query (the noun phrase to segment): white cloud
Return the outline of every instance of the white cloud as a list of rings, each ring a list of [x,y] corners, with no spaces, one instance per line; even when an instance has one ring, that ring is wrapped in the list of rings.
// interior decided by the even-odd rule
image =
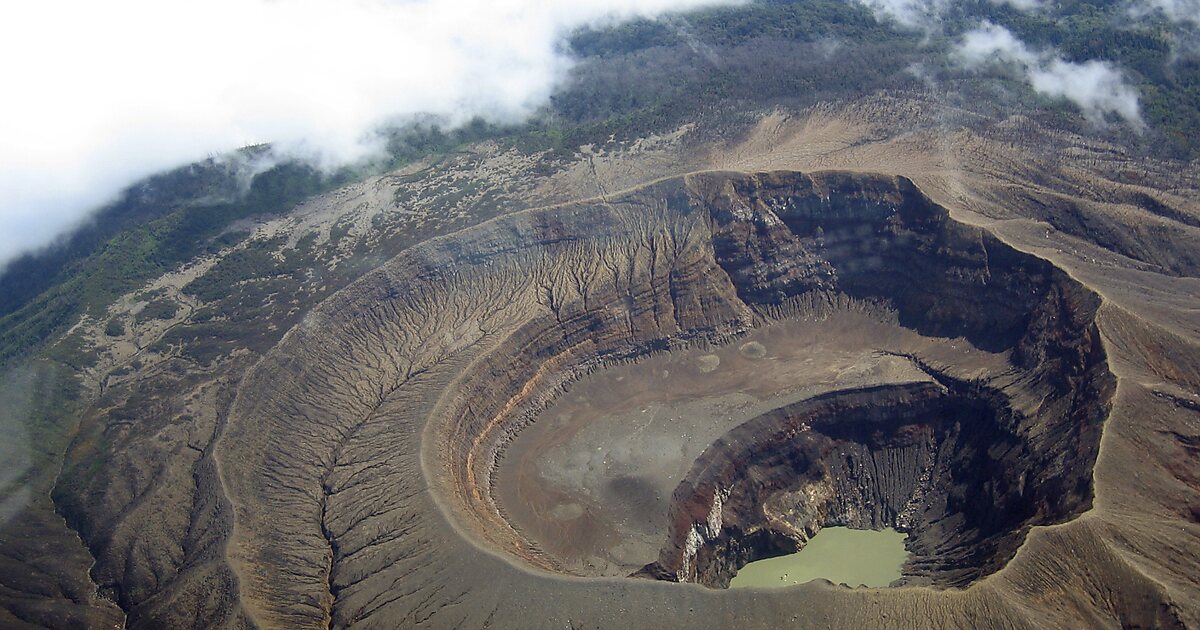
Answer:
[[[1130,13],[1136,17],[1141,17],[1155,10],[1161,10],[1166,17],[1175,21],[1185,21],[1195,23],[1200,23],[1200,0],[1135,0],[1130,7]]]
[[[964,34],[957,48],[958,55],[968,66],[977,66],[994,60],[1015,61],[1026,66],[1035,65],[1038,57],[1008,30],[985,21],[983,25]]]
[[[1032,11],[1040,9],[1044,6],[1044,0],[988,0],[993,4],[1001,5],[1002,4],[1006,4],[1021,11]]]
[[[982,26],[966,33],[955,50],[959,58],[967,66],[974,67],[993,62],[1012,64],[1020,68],[1035,91],[1048,96],[1068,99],[1080,107],[1086,117],[1093,122],[1102,123],[1107,115],[1112,114],[1119,116],[1138,129],[1145,127],[1140,115],[1138,91],[1129,84],[1121,71],[1108,62],[1093,60],[1081,63],[1067,61],[1051,51],[1034,52],[1005,28],[986,22]]]
[[[1142,126],[1138,91],[1128,84],[1124,74],[1107,62],[1092,60],[1082,63],[1068,62],[1057,58],[1030,70],[1029,79],[1035,91],[1051,96],[1067,98],[1081,107],[1085,115],[1097,122],[1103,120],[1103,114],[1113,113],[1138,127]]]
[[[901,26],[931,33],[939,30],[943,16],[956,0],[858,0],[862,4],[872,10],[878,20],[893,20]],[[993,4],[1007,4],[1019,10],[1028,12],[1042,8],[1044,0],[988,0]],[[1188,2],[1200,0],[1138,0],[1148,2]]]
[[[870,8],[879,19],[891,18],[901,25],[912,28],[922,28],[931,31],[931,25],[935,24],[949,4],[950,0],[860,0],[866,7]]]
[[[559,49],[562,37],[574,27],[725,2],[729,0],[176,0],[17,0],[0,4],[0,139],[0,264],[22,250],[43,243],[133,181],[148,174],[248,144],[272,142],[334,162],[357,159],[374,148],[367,132],[392,118],[431,112],[457,122],[476,115],[509,122],[528,115],[546,100],[572,63]]]

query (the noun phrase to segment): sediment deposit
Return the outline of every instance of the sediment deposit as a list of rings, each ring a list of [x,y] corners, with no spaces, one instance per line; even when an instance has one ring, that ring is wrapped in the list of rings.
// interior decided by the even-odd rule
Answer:
[[[802,121],[772,114],[737,142],[704,141],[647,154],[596,152],[548,175],[501,152],[464,155],[463,167],[422,165],[310,201],[298,216],[264,222],[262,238],[279,241],[278,257],[312,255],[293,275],[238,281],[230,290],[258,310],[236,322],[179,289],[227,256],[165,276],[154,290],[182,304],[174,319],[141,324],[128,308],[129,334],[108,340],[101,321],[81,324],[106,345],[102,365],[84,373],[86,399],[60,473],[44,486],[50,507],[0,529],[0,621],[53,625],[260,627],[659,627],[808,625],[822,627],[1177,627],[1200,624],[1200,478],[1195,469],[1200,358],[1194,226],[1169,217],[1196,215],[1192,173],[1146,162],[1144,188],[1118,182],[1124,158],[1079,139],[1044,138],[1009,120],[974,136],[921,128],[913,108],[877,98],[869,108],[810,111]],[[772,592],[720,589],[746,561],[794,550],[830,525],[902,528],[912,555],[896,588],[855,589],[818,582]],[[448,201],[420,195],[431,179],[445,180]],[[31,556],[33,538],[55,542],[62,554]],[[493,191],[488,203],[462,202],[464,189]],[[1071,151],[1008,143],[1031,136]]]
[[[669,537],[650,575],[722,585],[739,565],[829,523],[909,527],[917,554],[906,573],[938,587],[962,587],[1010,561],[1029,526],[1067,521],[1091,505],[1091,470],[1114,384],[1095,327],[1098,298],[1043,260],[1016,252],[980,229],[957,224],[904,179],[835,173],[709,174],[664,181],[620,198],[509,217],[412,250],[340,293],[287,337],[243,384],[218,447],[218,463],[238,516],[229,547],[252,617],[265,623],[347,623],[445,596],[470,601],[471,547],[549,592],[588,593],[597,585],[526,573],[519,564],[556,572],[558,563],[524,539],[498,509],[491,484],[497,457],[504,445],[571,383],[587,373],[696,342],[723,343],[769,321],[827,311],[834,318],[839,304],[867,304],[919,338],[952,338],[1008,361],[988,373],[959,375],[934,352],[909,357],[933,382],[829,393],[752,419],[706,449],[672,498]],[[660,596],[645,580],[620,579],[601,587]]]

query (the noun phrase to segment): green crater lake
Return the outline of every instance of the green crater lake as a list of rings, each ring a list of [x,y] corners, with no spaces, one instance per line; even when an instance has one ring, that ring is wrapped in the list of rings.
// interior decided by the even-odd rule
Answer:
[[[851,529],[844,527],[828,527],[821,530],[797,553],[752,562],[743,567],[731,581],[730,588],[778,588],[804,583],[821,577],[836,584],[843,583],[853,586],[885,587],[901,576],[901,568],[908,556],[904,544],[905,534],[889,529],[880,531]]]

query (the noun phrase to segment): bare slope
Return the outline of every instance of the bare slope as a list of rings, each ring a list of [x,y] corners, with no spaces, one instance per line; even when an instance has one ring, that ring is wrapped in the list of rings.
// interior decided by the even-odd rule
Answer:
[[[903,325],[933,337],[950,333],[978,346],[1014,348],[1006,395],[941,377],[950,407],[924,409],[923,416],[943,423],[927,443],[947,452],[928,494],[933,531],[924,573],[948,587],[994,573],[969,590],[900,589],[884,594],[851,591],[832,597],[758,594],[759,604],[736,613],[765,624],[800,616],[816,623],[852,624],[870,600],[888,599],[889,617],[903,623],[1013,621],[1013,612],[995,616],[995,610],[1040,606],[1003,589],[1004,577],[1019,569],[1040,570],[1014,554],[1028,524],[1058,523],[1085,510],[1091,498],[1090,470],[1112,383],[1092,324],[1099,302],[1047,263],[1012,251],[977,229],[956,225],[902,180],[866,176],[777,174],[749,177],[713,174],[668,181],[607,202],[523,213],[411,250],[339,294],[285,338],[243,383],[216,456],[238,514],[229,549],[251,617],[267,626],[413,619],[451,626],[484,623],[557,625],[573,618],[625,625],[685,601],[702,620],[733,613],[744,595],[664,588],[646,581],[562,579],[532,571],[485,550],[496,549],[548,570],[556,563],[528,546],[496,508],[489,488],[497,449],[567,382],[595,368],[697,338],[722,339],[761,322],[772,307],[841,291],[877,292],[880,286],[859,284],[888,271],[932,274],[884,293]],[[843,272],[806,248],[799,230],[816,217],[828,222],[867,220],[892,238],[897,259]],[[1172,623],[1176,613],[1162,595],[1113,602],[1113,612],[1151,624]],[[721,518],[699,543],[720,551]],[[1087,561],[1078,548],[1060,548],[1056,563]],[[1156,589],[1130,574],[1110,573],[1131,588]],[[899,401],[941,399],[928,384],[917,399],[899,394]],[[497,583],[534,599],[502,597]],[[720,511],[677,492],[675,501]],[[831,417],[833,431],[858,430]],[[972,481],[990,470],[1001,476],[992,481]],[[1038,579],[1062,580],[1057,570]]]
[[[1200,391],[1200,287],[1195,252],[1200,251],[1200,180],[1195,165],[1132,159],[1118,148],[1041,129],[1017,118],[993,123],[915,98],[878,94],[857,103],[767,116],[744,137],[691,127],[628,145],[608,144],[557,164],[485,146],[436,164],[424,164],[314,199],[289,216],[252,225],[270,273],[257,278],[232,263],[246,259],[242,245],[195,262],[114,306],[108,317],[125,321],[125,332],[110,336],[103,320],[83,320],[62,343],[92,346],[102,359],[95,365],[74,364],[72,354],[46,374],[73,373],[83,387],[77,404],[54,417],[73,436],[61,477],[55,463],[0,531],[0,620],[6,625],[130,625],[428,625],[440,627],[683,624],[774,625],[797,616],[818,625],[1054,626],[1199,624],[1200,486],[1196,392]],[[706,215],[682,211],[701,188],[677,179],[631,193],[617,192],[713,167],[733,171],[841,169],[889,176],[864,178],[887,192],[900,174],[949,212],[956,226],[992,252],[1002,243],[1045,260],[1098,299],[1080,302],[1117,383],[1094,457],[1090,508],[1035,522],[1066,522],[1028,530],[1022,544],[965,589],[917,587],[859,593],[813,584],[779,598],[643,580],[563,578],[552,556],[527,544],[492,505],[489,469],[502,441],[585,362],[667,349],[661,338],[717,341],[785,313],[758,305],[777,293],[739,294],[737,283],[796,289],[791,279],[819,276],[825,259],[753,253],[727,270],[705,248],[715,234]],[[150,299],[172,299],[180,306],[168,321],[139,316]],[[534,205],[548,207],[414,247],[425,240]],[[976,337],[979,347],[1004,354],[1014,336]],[[53,463],[66,444],[40,439],[35,450]],[[43,555],[33,541],[54,539],[69,553]],[[763,278],[753,276],[764,260],[789,260]],[[213,290],[194,295],[182,291],[198,276]],[[924,339],[964,333],[927,326]],[[929,366],[956,378],[954,361]],[[1005,308],[980,314],[1005,319]]]

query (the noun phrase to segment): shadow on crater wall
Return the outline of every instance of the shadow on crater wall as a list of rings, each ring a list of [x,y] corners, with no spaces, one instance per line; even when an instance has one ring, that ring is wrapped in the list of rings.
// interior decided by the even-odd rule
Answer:
[[[1100,299],[1044,260],[1016,251],[981,229],[957,223],[905,179],[845,173],[740,175],[713,173],[664,182],[606,204],[531,215],[515,228],[527,242],[540,242],[566,271],[545,275],[536,290],[544,314],[531,317],[460,379],[437,443],[455,516],[482,539],[544,569],[560,570],[554,559],[521,538],[492,496],[495,462],[504,445],[571,381],[594,370],[701,339],[719,343],[767,321],[790,317],[803,305],[852,301],[892,312],[900,324],[924,336],[949,338],[1010,357],[1008,373],[964,376],[951,365],[931,365],[923,357],[909,357],[933,378],[930,383],[838,391],[776,410],[739,426],[704,452],[671,498],[669,534],[658,559],[637,575],[723,587],[746,562],[796,550],[822,526],[895,527],[910,532],[904,582],[958,588],[999,569],[1014,555],[1030,526],[1068,521],[1092,504],[1091,473],[1114,385],[1094,321]]]

